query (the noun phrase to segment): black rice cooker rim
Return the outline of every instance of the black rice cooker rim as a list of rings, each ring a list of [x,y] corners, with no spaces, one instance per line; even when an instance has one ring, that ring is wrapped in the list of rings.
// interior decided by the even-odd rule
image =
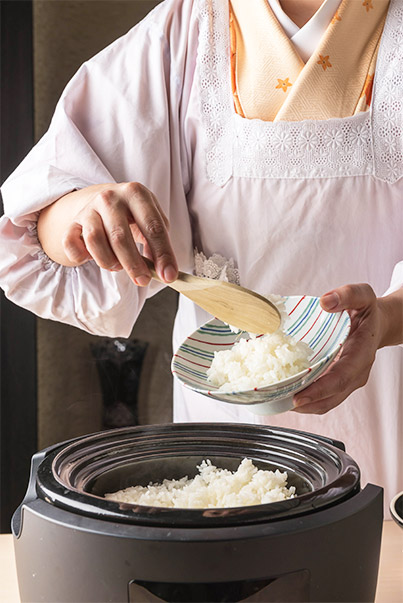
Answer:
[[[360,490],[360,472],[357,464],[341,447],[340,443],[316,435],[294,430],[267,426],[223,423],[183,423],[162,425],[140,426],[105,431],[78,438],[50,450],[38,467],[35,487],[39,497],[54,505],[78,514],[105,520],[132,524],[165,527],[218,527],[264,523],[310,513],[338,503],[352,496]],[[304,493],[291,499],[267,504],[219,509],[177,509],[119,503],[105,499],[97,489],[104,479],[121,480],[123,474],[133,472],[133,468],[140,473],[152,469],[150,481],[160,481],[155,474],[161,465],[170,472],[173,466],[179,474],[165,476],[177,479],[185,474],[185,467],[194,466],[204,458],[211,458],[212,462],[229,468],[246,456],[261,468],[278,468],[288,471],[302,487]]]

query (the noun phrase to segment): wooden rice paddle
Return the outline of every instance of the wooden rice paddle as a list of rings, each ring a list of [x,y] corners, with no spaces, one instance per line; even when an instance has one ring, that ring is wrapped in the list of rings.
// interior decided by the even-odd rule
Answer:
[[[202,308],[223,322],[248,332],[258,334],[272,333],[280,327],[280,314],[275,305],[261,295],[240,286],[226,282],[202,277],[197,277],[180,271],[177,280],[167,285],[190,299]],[[150,270],[153,279],[163,282],[158,276],[152,262],[146,258],[143,258]]]

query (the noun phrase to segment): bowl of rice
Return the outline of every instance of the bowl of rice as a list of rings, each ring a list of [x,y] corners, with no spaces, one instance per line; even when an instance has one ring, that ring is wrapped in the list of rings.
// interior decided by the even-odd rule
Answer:
[[[347,312],[329,313],[321,308],[318,297],[301,295],[284,297],[272,296],[271,301],[275,302],[281,312],[282,320],[279,330],[269,335],[256,335],[238,331],[217,319],[210,320],[185,339],[173,356],[171,367],[172,373],[184,386],[196,392],[223,402],[245,405],[255,414],[270,415],[287,411],[293,407],[293,395],[305,388],[322,374],[339,353],[350,331],[350,319]]]

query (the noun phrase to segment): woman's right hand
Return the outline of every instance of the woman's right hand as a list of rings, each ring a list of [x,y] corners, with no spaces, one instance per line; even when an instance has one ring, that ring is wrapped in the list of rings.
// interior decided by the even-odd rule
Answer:
[[[147,286],[151,277],[149,270],[142,258],[136,243],[143,245],[142,254],[154,262],[157,273],[164,282],[171,282],[176,279],[178,270],[177,264],[168,233],[168,221],[155,196],[144,186],[136,182],[120,183],[111,183],[92,186],[66,194],[47,208],[41,211],[38,222],[38,236],[44,250],[52,260],[66,266],[77,266],[93,259],[99,267],[112,271],[125,270],[131,279],[139,286]]]

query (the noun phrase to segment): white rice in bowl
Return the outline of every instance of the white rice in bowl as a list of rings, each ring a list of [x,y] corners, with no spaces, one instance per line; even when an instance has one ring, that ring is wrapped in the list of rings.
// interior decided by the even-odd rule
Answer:
[[[235,343],[231,349],[215,352],[213,360],[207,374],[208,381],[224,392],[249,390],[269,385],[290,377],[309,367],[309,359],[313,350],[306,344],[295,339],[281,330],[274,333],[251,339],[241,339]]]
[[[259,470],[250,459],[244,458],[235,472],[214,466],[210,460],[203,460],[198,467],[199,474],[190,479],[186,476],[178,480],[164,480],[162,484],[152,483],[147,486],[133,486],[117,492],[105,494],[105,498],[115,501],[150,506],[180,508],[220,508],[246,506],[264,504],[293,498],[296,494],[294,486],[287,487],[287,473],[279,471]]]

